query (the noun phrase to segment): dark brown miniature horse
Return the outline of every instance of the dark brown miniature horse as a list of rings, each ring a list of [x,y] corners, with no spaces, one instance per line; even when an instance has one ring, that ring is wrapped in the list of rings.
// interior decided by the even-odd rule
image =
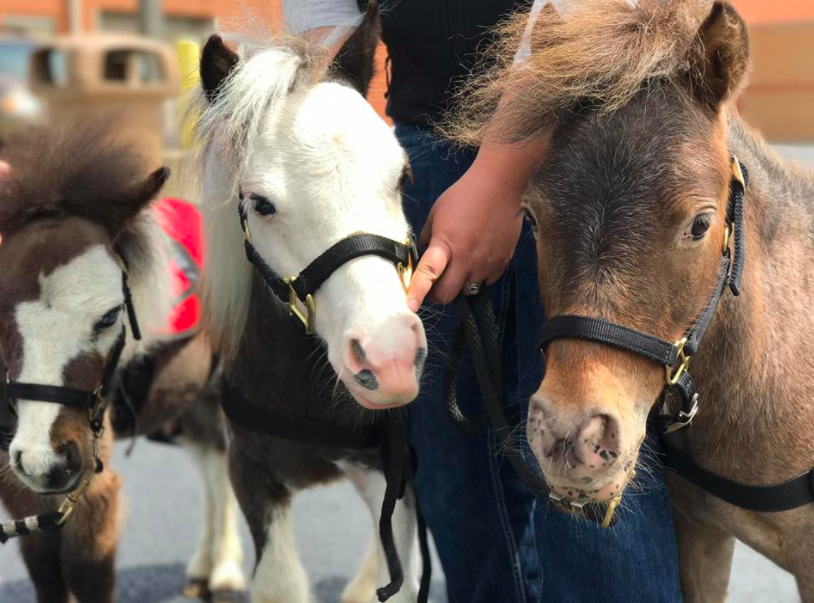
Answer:
[[[814,333],[814,176],[781,161],[739,118],[733,106],[749,63],[746,25],[730,5],[682,0],[638,3],[586,0],[562,18],[550,11],[541,15],[531,35],[532,57],[521,69],[511,69],[509,43],[499,51],[502,64],[488,76],[469,113],[457,121],[461,138],[517,140],[542,129],[551,133],[549,149],[530,188],[528,203],[537,224],[541,294],[548,316],[574,315],[599,318],[668,340],[679,341],[710,299],[717,282],[723,249],[733,248],[725,232],[734,154],[752,177],[745,196],[745,269],[740,296],[725,293],[690,368],[700,395],[700,407],[691,428],[676,433],[679,445],[706,469],[741,483],[769,486],[805,473],[814,465],[811,343]],[[609,501],[626,487],[639,454],[649,414],[665,385],[665,367],[612,345],[568,338],[553,340],[546,350],[547,376],[530,403],[528,439],[553,491],[576,502]],[[724,600],[736,537],[795,575],[803,601],[814,601],[814,504],[776,513],[751,512],[731,505],[670,474],[683,591],[687,602]],[[490,126],[483,115],[502,95],[504,104]],[[510,25],[508,35],[516,41],[525,24]]]
[[[149,206],[168,176],[166,169],[149,174],[131,150],[111,143],[109,131],[101,124],[82,123],[29,134],[27,141],[9,145],[0,188],[0,343],[3,371],[9,381],[94,391],[122,333],[126,333],[119,367],[150,356],[155,362],[155,377],[147,394],[139,427],[148,432],[171,418],[181,421],[192,456],[201,468],[205,489],[205,514],[200,545],[188,568],[188,577],[196,592],[213,591],[214,600],[244,587],[237,523],[237,506],[228,480],[223,427],[219,408],[220,386],[210,344],[201,333],[184,342],[167,340],[164,334],[174,297],[170,289],[169,245]],[[115,597],[115,556],[119,533],[120,477],[110,466],[113,433],[108,424],[97,441],[86,410],[34,399],[13,400],[16,417],[2,416],[2,425],[16,427],[7,455],[0,450],[0,498],[15,519],[56,510],[67,493],[80,487],[93,471],[98,456],[105,469],[90,479],[89,486],[61,531],[24,536],[19,541],[40,602],[64,603],[72,593],[80,603],[111,603]],[[126,270],[143,338],[137,342],[121,325],[126,321],[121,271]],[[0,400],[5,412],[8,400]]]

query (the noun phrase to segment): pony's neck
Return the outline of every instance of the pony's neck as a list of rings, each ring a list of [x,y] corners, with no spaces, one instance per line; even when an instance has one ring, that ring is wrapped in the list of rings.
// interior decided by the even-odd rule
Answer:
[[[148,207],[139,216],[117,239],[117,248],[128,268],[128,280],[142,336],[139,342],[132,337],[132,329],[128,329],[128,338],[122,360],[125,362],[137,355],[143,354],[165,337],[169,317],[174,305],[171,286],[170,257],[170,245],[168,237],[159,224],[152,208]]]
[[[256,273],[252,279],[251,296],[247,319],[247,325],[234,358],[230,359],[226,368],[227,377],[253,402],[286,414],[321,421],[350,426],[372,422],[376,413],[364,410],[351,396],[338,379],[327,358],[325,347],[317,338],[306,336],[299,322],[290,316],[287,307],[274,297],[263,280]]]
[[[744,126],[737,117],[732,117],[729,126],[729,148],[749,169],[750,181],[745,201],[746,256],[742,294],[738,298],[726,293],[691,368],[699,387],[701,408],[692,429],[687,432],[695,452],[714,466],[725,469],[732,458],[742,471],[749,469],[758,484],[762,477],[792,476],[814,464],[814,448],[810,436],[814,423],[814,410],[809,385],[814,377],[814,365],[809,360],[809,348],[814,329],[814,317],[807,303],[814,295],[814,236],[814,209],[809,206],[814,196],[814,180],[811,175],[788,165],[770,148]],[[793,460],[787,455],[778,455],[778,442],[798,453]],[[748,448],[756,460],[755,466],[741,454]]]

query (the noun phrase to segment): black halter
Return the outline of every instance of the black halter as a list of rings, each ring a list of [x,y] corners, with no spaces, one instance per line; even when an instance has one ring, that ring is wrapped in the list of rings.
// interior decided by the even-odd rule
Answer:
[[[701,341],[711,322],[719,302],[727,287],[736,295],[740,295],[745,253],[744,212],[744,198],[748,176],[744,167],[733,157],[728,201],[726,234],[715,288],[699,316],[681,339],[673,343],[656,336],[598,318],[572,315],[565,315],[548,318],[543,328],[541,339],[541,351],[544,355],[547,347],[553,340],[566,338],[581,339],[612,346],[640,355],[664,366],[666,375],[665,390],[675,390],[679,395],[681,403],[677,412],[659,416],[662,430],[667,433],[683,428],[690,424],[698,409],[698,395],[693,381],[687,369],[691,358],[698,350]],[[730,249],[730,239],[734,239],[734,255]]]
[[[122,329],[115,343],[103,373],[102,379],[98,387],[91,391],[59,386],[8,381],[5,386],[5,394],[12,411],[16,413],[15,402],[19,400],[46,402],[88,410],[90,426],[97,438],[101,434],[107,396],[117,367],[126,342],[126,327],[122,323]],[[132,296],[127,280],[127,272],[122,270],[122,286],[124,297],[124,307],[136,340],[140,339],[141,335],[132,301]]]
[[[306,334],[313,334],[315,330],[316,307],[313,295],[326,280],[340,267],[354,259],[368,255],[373,255],[386,259],[394,264],[406,289],[414,266],[418,263],[417,250],[410,237],[406,244],[382,236],[371,234],[359,234],[350,236],[338,242],[315,259],[297,275],[281,278],[262,258],[252,243],[245,207],[240,203],[238,209],[241,227],[245,235],[244,245],[247,259],[254,265],[267,285],[276,296],[288,306],[290,313],[301,321],[305,327]],[[242,191],[239,195],[241,202],[243,198]]]

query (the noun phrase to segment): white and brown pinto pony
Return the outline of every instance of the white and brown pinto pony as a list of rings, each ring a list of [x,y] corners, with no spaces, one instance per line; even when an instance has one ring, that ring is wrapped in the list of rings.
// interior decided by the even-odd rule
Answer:
[[[0,349],[6,382],[94,391],[102,381],[122,333],[126,333],[118,368],[146,357],[154,357],[156,369],[146,400],[143,428],[148,430],[171,418],[189,426],[186,440],[203,473],[206,515],[199,548],[187,569],[189,582],[201,592],[231,593],[244,587],[236,503],[229,485],[217,387],[211,392],[213,354],[201,332],[182,342],[167,339],[167,325],[175,299],[171,286],[169,242],[150,206],[170,173],[164,168],[149,174],[132,150],[112,142],[107,124],[85,122],[33,132],[7,148],[0,187]],[[67,494],[82,486],[101,460],[103,470],[90,478],[89,487],[60,531],[22,536],[19,543],[40,601],[65,603],[71,594],[81,603],[112,603],[115,598],[115,557],[120,525],[120,478],[110,465],[113,436],[107,416],[100,438],[91,429],[88,410],[34,399],[4,399],[3,411],[9,404],[15,413],[15,429],[7,455],[0,450],[0,499],[16,518],[55,511]],[[127,278],[142,337],[136,342],[126,316],[123,270]]]
[[[316,336],[309,337],[267,286],[243,250],[247,236],[262,259],[278,276],[296,275],[329,248],[352,235],[367,233],[404,243],[412,236],[401,206],[401,181],[409,171],[407,158],[391,130],[364,99],[380,28],[374,2],[363,22],[329,65],[318,51],[290,38],[242,45],[236,54],[215,35],[204,48],[201,63],[201,115],[196,129],[202,146],[203,207],[209,252],[203,299],[211,334],[225,355],[225,377],[251,405],[290,417],[348,428],[368,426],[417,396],[427,343],[419,318],[408,309],[403,281],[392,262],[369,254],[342,264],[314,294]],[[308,580],[298,558],[292,536],[290,499],[300,489],[349,475],[370,509],[377,526],[385,487],[379,450],[357,450],[259,433],[265,426],[250,428],[231,420],[230,456],[233,485],[255,541],[257,563],[252,593],[254,603],[303,603],[310,600]],[[393,601],[414,602],[417,593],[414,495],[408,486],[405,502],[397,504],[394,518],[395,544],[404,569],[404,585]],[[345,603],[369,603],[374,599],[373,584],[356,583],[342,596]],[[390,581],[382,555],[378,555],[378,587]],[[240,227],[239,210],[246,215],[246,232]]]

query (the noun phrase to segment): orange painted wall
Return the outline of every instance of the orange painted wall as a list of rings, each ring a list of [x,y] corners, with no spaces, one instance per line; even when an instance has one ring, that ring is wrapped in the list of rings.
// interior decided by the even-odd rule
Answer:
[[[731,4],[735,7],[750,25],[774,24],[778,23],[800,21],[814,21],[814,0],[730,0]]]
[[[271,23],[278,23],[281,18],[281,5],[279,0],[164,0],[164,12],[169,15],[208,19],[217,19],[221,27],[239,26],[247,17]],[[772,2],[765,0],[730,0],[750,25],[760,27],[765,25],[790,22],[814,22],[814,0],[781,0]],[[68,12],[69,0],[0,0],[0,28],[4,13],[20,15],[45,16],[53,18],[59,32],[65,32],[69,29]],[[94,23],[94,16],[100,11],[135,13],[139,0],[81,0],[82,10],[82,23],[85,30],[92,30]],[[383,115],[386,86],[384,72],[384,58],[387,52],[382,48],[377,59],[379,74],[372,84],[369,98],[376,109]]]

